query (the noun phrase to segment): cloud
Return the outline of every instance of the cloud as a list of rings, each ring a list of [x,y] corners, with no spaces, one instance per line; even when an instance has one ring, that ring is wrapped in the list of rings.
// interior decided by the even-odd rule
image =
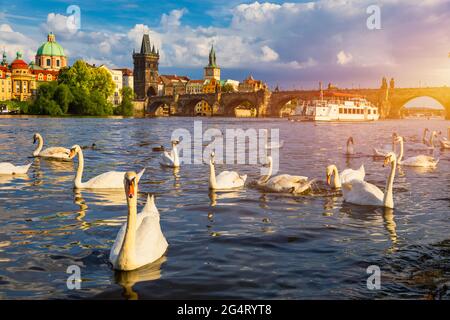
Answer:
[[[47,20],[45,24],[42,25],[43,29],[48,32],[52,32],[59,35],[60,37],[67,38],[74,34],[78,31],[76,28],[72,27],[73,23],[73,16],[68,16],[52,13],[47,14]]]
[[[30,61],[34,60],[35,54],[37,46],[35,50],[34,48],[37,44],[34,40],[17,31],[14,31],[12,27],[8,24],[0,24],[0,45],[3,50],[3,45],[7,54],[8,60],[10,62],[16,58],[16,53],[21,52],[24,60]]]
[[[167,15],[168,14],[163,14],[161,18],[161,26],[165,29],[178,28],[181,24],[181,20],[182,16],[188,11],[184,8],[180,10],[173,10]]]
[[[353,56],[349,53],[345,53],[342,49],[337,55],[337,63],[340,65],[345,65],[349,63],[353,60]]]
[[[201,69],[207,62],[210,46],[214,44],[217,54],[217,61],[225,73],[229,70],[240,70],[241,79],[250,73],[263,75],[273,83],[310,83],[314,87],[319,79],[343,85],[377,85],[383,75],[392,76],[405,85],[410,85],[411,79],[419,79],[430,84],[448,82],[448,73],[450,61],[447,57],[450,36],[447,31],[450,26],[450,5],[448,0],[426,0],[414,5],[408,0],[383,0],[377,1],[381,7],[382,30],[370,30],[366,27],[367,7],[373,4],[373,0],[320,0],[306,3],[281,3],[259,2],[239,4],[229,9],[227,18],[214,25],[191,25],[186,22],[189,12],[182,7],[162,15],[154,25],[141,23],[117,32],[103,28],[92,31],[83,29],[76,31],[67,28],[67,16],[51,12],[42,28],[46,31],[54,31],[72,61],[81,58],[107,63],[114,67],[132,66],[132,51],[140,49],[143,33],[149,33],[152,44],[161,50],[160,67],[175,69]],[[10,47],[31,48],[34,52],[39,44],[22,34],[16,34],[10,44],[7,39],[9,32],[0,32],[0,41]],[[343,74],[342,66],[352,65]]]
[[[261,49],[262,53],[262,57],[261,60],[267,62],[274,61],[278,60],[279,57],[278,53],[274,51],[274,50],[267,46],[263,46]]]

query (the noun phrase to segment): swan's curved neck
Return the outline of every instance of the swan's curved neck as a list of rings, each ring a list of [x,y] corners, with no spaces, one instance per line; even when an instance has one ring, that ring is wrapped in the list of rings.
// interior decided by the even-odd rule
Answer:
[[[126,229],[123,243],[119,253],[117,263],[120,270],[129,270],[134,268],[135,262],[136,236],[137,214],[137,184],[136,186],[135,196],[130,199],[127,195],[128,212]]]
[[[347,151],[347,154],[353,153],[353,144],[350,139],[349,141],[348,139],[347,144],[347,149],[346,147]]]
[[[391,170],[388,178],[384,195],[383,203],[384,207],[390,208],[392,209],[394,208],[393,193],[393,187],[394,179],[396,171],[397,164],[397,160],[391,162]]]
[[[429,139],[429,146],[432,147],[434,146],[434,132],[432,132]]]
[[[333,182],[333,187],[336,188],[341,188],[342,186],[338,170],[336,166],[333,166],[333,177],[334,175]]]
[[[177,145],[174,145],[172,150],[173,150],[174,161],[174,165],[177,166],[179,166],[179,156],[178,152]]]
[[[427,130],[425,129],[423,133],[423,135],[422,140],[425,145],[427,141],[426,140],[426,136]]]
[[[81,188],[82,186],[82,178],[84,167],[84,158],[82,150],[80,149],[78,152],[78,166],[75,178],[74,183],[75,188]]]
[[[43,138],[40,136],[37,137],[38,141],[38,145],[34,152],[33,151],[33,156],[38,156],[43,147]]]
[[[400,140],[400,153],[398,158],[396,162],[398,162],[400,165],[402,160],[403,159],[404,151],[404,144],[403,140]]]
[[[272,160],[269,161],[269,166],[268,173],[266,176],[265,175],[261,181],[260,179],[261,183],[265,183],[269,180],[271,176],[273,171],[273,167]]]
[[[213,162],[211,160],[210,162],[210,170],[209,185],[211,189],[216,189],[217,186],[215,172],[215,167]]]

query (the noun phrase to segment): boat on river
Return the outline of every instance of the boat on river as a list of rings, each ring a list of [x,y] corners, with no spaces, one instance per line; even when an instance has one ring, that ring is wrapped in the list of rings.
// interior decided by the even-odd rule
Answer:
[[[362,97],[349,97],[336,95],[330,99],[320,99],[311,101],[296,109],[295,114],[290,116],[290,120],[305,121],[321,121],[325,122],[344,121],[358,122],[371,121],[378,121],[380,116],[378,108]]]

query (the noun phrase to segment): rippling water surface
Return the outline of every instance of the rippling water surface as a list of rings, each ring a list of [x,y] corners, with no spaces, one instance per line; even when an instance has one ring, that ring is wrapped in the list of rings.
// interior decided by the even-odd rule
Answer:
[[[125,199],[123,193],[81,191],[76,193],[71,187],[76,164],[35,159],[27,176],[13,177],[0,176],[0,298],[19,299],[78,298],[261,298],[265,299],[358,298],[450,298],[446,288],[450,283],[450,151],[442,152],[438,168],[434,170],[403,169],[396,177],[394,187],[395,211],[344,204],[339,194],[317,192],[296,197],[264,193],[251,188],[229,193],[208,193],[208,165],[187,165],[176,171],[161,168],[158,163],[159,153],[150,150],[153,145],[168,144],[173,128],[193,129],[193,118],[138,119],[105,119],[1,118],[0,123],[0,160],[21,164],[31,161],[33,132],[40,132],[45,140],[45,146],[98,145],[98,150],[85,150],[85,179],[110,170],[147,169],[140,183],[139,208],[144,204],[147,192],[155,194],[163,231],[169,243],[167,254],[155,263],[135,272],[117,273],[108,265],[108,253],[120,226],[126,219]],[[383,188],[388,170],[370,156],[372,147],[386,143],[394,130],[407,137],[420,136],[424,127],[447,132],[450,121],[382,121],[364,124],[332,124],[292,123],[285,120],[204,118],[202,128],[278,128],[285,143],[280,152],[280,172],[304,175],[324,181],[326,165],[334,163],[340,168],[366,166],[366,180]],[[366,267],[376,264],[382,269],[381,290],[368,291]],[[71,265],[80,265],[82,279],[81,290],[68,290],[66,269]],[[251,165],[217,165],[216,170],[234,169],[249,174],[249,181],[258,177],[260,167]],[[357,155],[351,158],[344,157],[345,140],[350,134],[354,137]]]

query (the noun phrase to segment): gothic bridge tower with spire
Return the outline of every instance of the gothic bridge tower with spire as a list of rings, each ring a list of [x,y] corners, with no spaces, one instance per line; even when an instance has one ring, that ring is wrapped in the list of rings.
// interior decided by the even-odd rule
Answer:
[[[158,91],[158,83],[159,73],[158,69],[160,56],[159,51],[155,49],[155,45],[151,46],[150,39],[148,34],[144,34],[142,40],[141,48],[139,54],[133,51],[134,73],[133,71],[134,83],[134,90],[137,100],[145,100],[147,97],[157,95]]]

